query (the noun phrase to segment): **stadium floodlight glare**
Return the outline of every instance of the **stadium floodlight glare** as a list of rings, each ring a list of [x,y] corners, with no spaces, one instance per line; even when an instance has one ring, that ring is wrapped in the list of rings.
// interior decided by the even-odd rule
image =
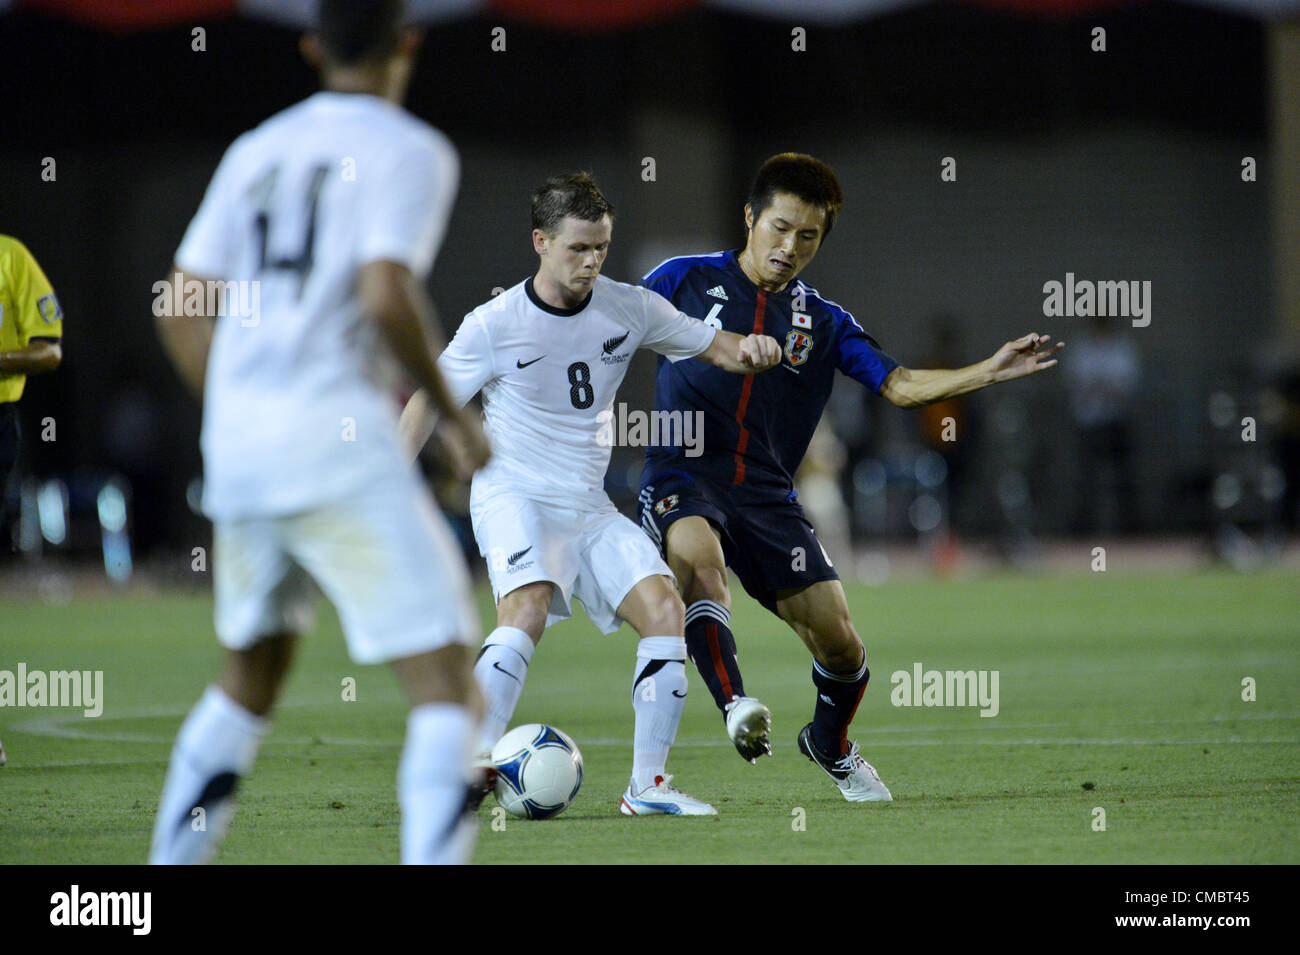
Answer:
[[[60,546],[66,541],[67,535],[69,496],[66,484],[58,479],[50,479],[42,484],[37,496],[37,512],[42,537],[52,546]]]
[[[100,490],[97,496],[97,510],[100,525],[104,565],[107,576],[116,583],[122,583],[129,579],[133,571],[130,543],[126,528],[128,508],[126,494],[117,479],[110,479]]]

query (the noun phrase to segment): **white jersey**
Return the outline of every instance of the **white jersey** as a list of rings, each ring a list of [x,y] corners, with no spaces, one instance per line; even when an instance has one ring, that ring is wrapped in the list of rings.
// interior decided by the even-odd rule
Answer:
[[[216,520],[289,514],[335,500],[410,466],[396,435],[397,409],[392,392],[395,368],[355,297],[358,268],[381,259],[406,265],[418,280],[427,276],[446,227],[458,184],[459,162],[453,147],[442,134],[394,104],[372,95],[321,92],[273,117],[235,141],[222,160],[175,257],[182,271],[205,279],[239,283],[239,308],[228,303],[216,326],[207,369],[201,442],[205,467],[204,511]]]
[[[469,313],[437,364],[456,403],[464,404],[480,391],[494,453],[488,465],[474,477],[473,494],[480,498],[493,487],[506,487],[543,501],[605,501],[603,484],[612,449],[608,439],[611,408],[633,352],[644,346],[675,361],[700,355],[712,342],[716,329],[675,309],[666,299],[649,290],[598,276],[587,302],[573,309],[557,309],[540,301],[529,278]]]

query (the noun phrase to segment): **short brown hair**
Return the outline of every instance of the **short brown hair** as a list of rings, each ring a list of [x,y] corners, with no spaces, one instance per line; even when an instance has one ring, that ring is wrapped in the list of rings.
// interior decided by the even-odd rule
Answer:
[[[566,216],[585,221],[598,222],[607,214],[612,220],[615,208],[604,196],[589,174],[584,171],[551,177],[534,192],[531,203],[532,225],[534,229],[539,229],[548,235],[554,235],[558,230],[559,224]]]
[[[825,226],[822,238],[829,234],[843,203],[842,191],[837,176],[829,166],[809,155],[787,152],[772,156],[760,167],[751,187],[747,201],[756,223],[778,192],[788,193],[811,205],[825,209]]]

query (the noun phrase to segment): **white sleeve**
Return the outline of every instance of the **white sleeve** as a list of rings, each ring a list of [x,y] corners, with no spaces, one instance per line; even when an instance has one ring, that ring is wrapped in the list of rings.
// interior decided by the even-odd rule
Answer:
[[[358,242],[359,261],[363,263],[381,260],[394,261],[404,265],[417,277],[427,276],[446,231],[458,188],[460,164],[456,151],[446,138],[434,132],[429,139],[402,151],[389,163],[383,163],[366,179],[367,190]]]
[[[457,406],[465,406],[494,376],[493,349],[482,318],[472,313],[464,320],[453,339],[437,361],[438,368]]]
[[[665,356],[671,361],[694,357],[706,350],[713,341],[716,331],[713,327],[676,309],[668,300],[657,293],[642,287],[636,287],[645,303],[646,329],[641,345]]]
[[[174,262],[185,272],[213,280],[225,280],[232,275],[235,267],[236,243],[242,232],[230,222],[230,216],[238,211],[231,185],[238,162],[238,153],[241,140],[237,139],[226,151],[210,182],[199,207],[174,255]]]

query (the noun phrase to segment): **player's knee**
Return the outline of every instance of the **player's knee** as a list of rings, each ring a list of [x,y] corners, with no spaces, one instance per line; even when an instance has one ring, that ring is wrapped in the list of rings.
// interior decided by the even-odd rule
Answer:
[[[678,635],[684,634],[685,618],[685,607],[683,601],[673,592],[667,591],[663,596],[648,608],[641,636]]]
[[[528,585],[514,591],[502,598],[498,606],[498,625],[516,628],[525,632],[536,642],[545,628],[551,601],[551,585],[540,586]]]
[[[254,715],[265,716],[271,711],[292,662],[296,637],[290,634],[277,634],[264,638],[247,649],[227,651],[219,684],[227,696]]]
[[[835,620],[818,634],[818,642],[820,662],[833,673],[848,673],[856,670],[862,665],[865,655],[865,648],[848,617],[844,616]]]
[[[524,632],[537,644],[547,623],[549,601],[544,603],[539,601],[530,603],[520,608],[508,619],[499,620],[500,625],[514,627]]]
[[[704,561],[690,564],[690,581],[683,589],[683,595],[687,603],[693,603],[702,600],[709,600],[729,607],[728,581],[725,568],[713,563]]]

